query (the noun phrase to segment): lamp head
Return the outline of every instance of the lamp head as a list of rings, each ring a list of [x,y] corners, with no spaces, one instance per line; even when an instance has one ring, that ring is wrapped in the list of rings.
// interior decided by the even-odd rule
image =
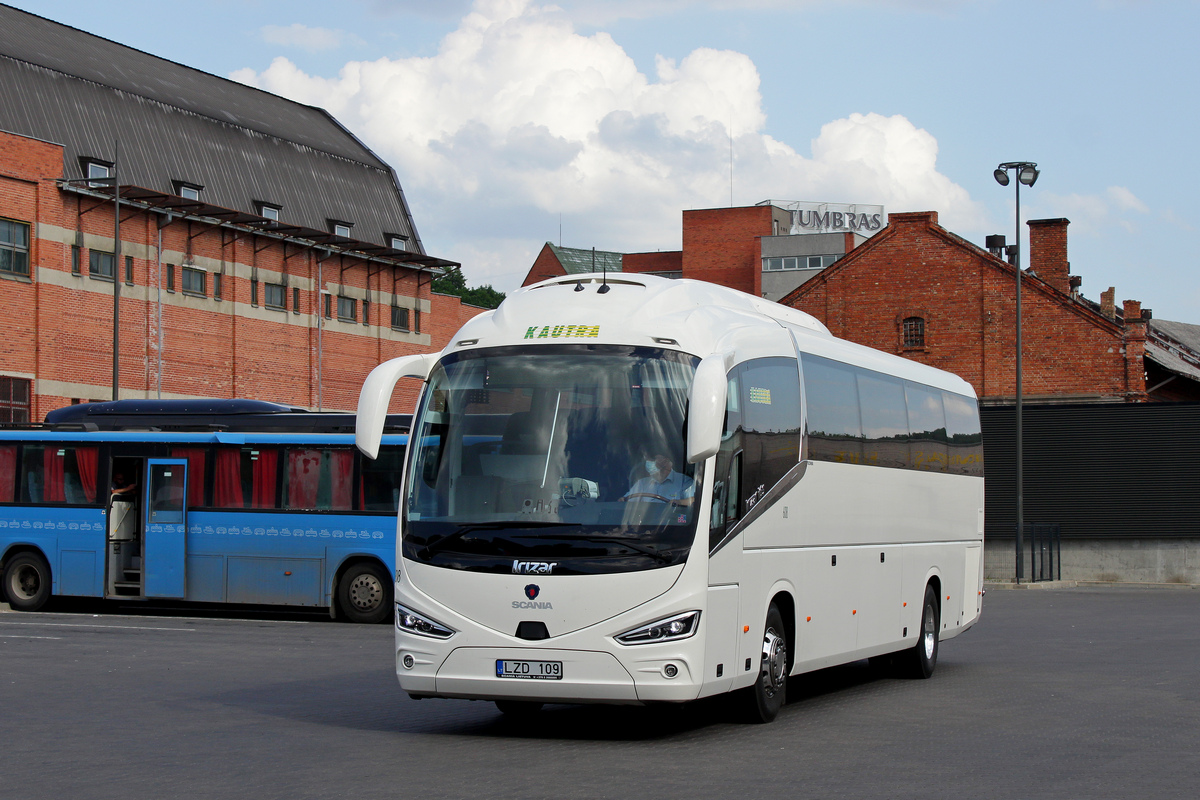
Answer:
[[[997,168],[994,172],[994,176],[997,183],[1002,186],[1006,186],[1009,184],[1010,180],[1007,170],[1003,168]]]
[[[1019,170],[1018,179],[1022,184],[1029,186],[1033,186],[1040,174],[1035,165],[1030,164],[1023,167]]]

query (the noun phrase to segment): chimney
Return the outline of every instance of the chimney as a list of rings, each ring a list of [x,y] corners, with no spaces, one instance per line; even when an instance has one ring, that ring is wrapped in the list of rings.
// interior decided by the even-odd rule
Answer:
[[[1100,313],[1110,319],[1115,319],[1115,287],[1110,286],[1109,289],[1101,294]]]
[[[1030,235],[1030,251],[1028,267],[1034,271],[1042,280],[1064,294],[1070,294],[1069,275],[1069,263],[1067,259],[1067,227],[1070,221],[1062,217],[1056,219],[1028,220]]]
[[[1006,237],[1002,234],[990,235],[985,237],[985,247],[995,258],[1003,258],[1003,254],[1006,244]]]

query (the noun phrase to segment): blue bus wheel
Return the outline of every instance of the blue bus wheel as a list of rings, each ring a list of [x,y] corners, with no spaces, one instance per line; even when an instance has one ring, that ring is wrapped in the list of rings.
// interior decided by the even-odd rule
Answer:
[[[338,582],[338,602],[340,610],[350,621],[362,623],[379,623],[387,619],[392,610],[392,585],[387,574],[381,566],[374,562],[362,562],[349,567]]]
[[[52,587],[50,570],[46,560],[36,553],[22,553],[10,559],[4,573],[4,587],[11,606],[15,609],[26,611],[35,611],[41,608],[49,599]]]

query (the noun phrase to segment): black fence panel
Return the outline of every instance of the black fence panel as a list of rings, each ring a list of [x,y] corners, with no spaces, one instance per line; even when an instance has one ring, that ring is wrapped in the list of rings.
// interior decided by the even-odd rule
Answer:
[[[1024,518],[1027,523],[1060,524],[1062,538],[1200,537],[1200,403],[1028,405],[1023,408],[1024,474]],[[1016,524],[1015,410],[1013,406],[981,407],[984,442],[986,485],[985,534],[993,539],[1013,539]]]

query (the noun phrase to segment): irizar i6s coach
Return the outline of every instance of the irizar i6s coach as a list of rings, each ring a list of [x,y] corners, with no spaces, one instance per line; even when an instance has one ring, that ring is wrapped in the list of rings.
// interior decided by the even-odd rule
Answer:
[[[372,370],[359,397],[356,442],[365,455],[374,456],[393,389],[402,376],[424,380],[410,437],[398,523],[396,585],[396,673],[410,696],[493,700],[504,712],[525,713],[549,702],[674,703],[738,691],[751,718],[770,722],[786,701],[787,676],[869,657],[920,678],[933,674],[940,643],[970,628],[981,612],[984,483],[979,415],[973,388],[957,376],[836,338],[816,319],[793,309],[709,283],[647,276],[589,274],[552,279],[517,290],[496,309],[468,321],[441,353],[397,358]]]

